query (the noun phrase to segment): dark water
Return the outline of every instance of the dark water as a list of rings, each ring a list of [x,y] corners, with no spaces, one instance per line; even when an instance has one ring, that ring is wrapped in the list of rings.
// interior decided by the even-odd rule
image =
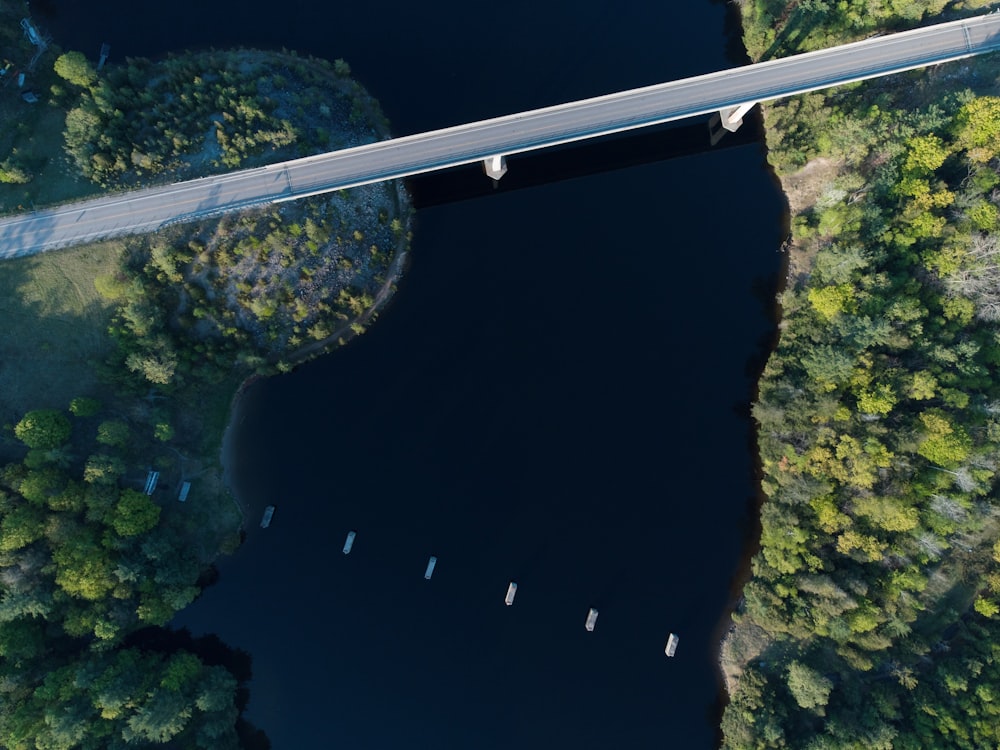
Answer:
[[[747,406],[771,325],[766,313],[779,267],[782,205],[756,144],[720,152],[648,164],[419,211],[411,265],[391,306],[369,332],[344,350],[250,389],[236,437],[238,490],[250,508],[248,542],[221,566],[221,581],[176,620],[197,633],[212,632],[254,657],[249,716],[281,750],[316,747],[466,749],[710,748],[716,744],[717,640],[748,529],[754,491]],[[724,5],[711,3],[571,2],[316,4],[195,3],[49,2],[34,12],[63,45],[94,51],[108,40],[113,59],[186,47],[281,46],[350,62],[358,78],[380,99],[398,135],[725,68]],[[255,528],[260,513],[270,502],[278,506],[270,529]],[[670,631],[682,638],[675,659],[662,654]],[[359,532],[350,557],[339,551],[349,528]],[[595,633],[582,627],[590,606],[601,610]],[[510,579],[520,583],[514,607],[502,603]],[[440,559],[431,582],[421,575],[431,553]]]

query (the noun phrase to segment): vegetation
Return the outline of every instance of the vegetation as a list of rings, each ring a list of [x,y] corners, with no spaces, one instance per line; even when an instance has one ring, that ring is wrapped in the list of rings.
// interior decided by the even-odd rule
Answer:
[[[148,494],[130,488],[140,481],[133,468],[140,463],[150,436],[132,435],[123,420],[105,418],[98,405],[75,398],[76,414],[48,408],[27,413],[13,431],[29,450],[21,463],[8,463],[0,473],[0,667],[4,709],[0,714],[0,733],[7,748],[113,747],[176,740],[186,747],[235,747],[235,678],[220,666],[207,666],[191,653],[156,654],[123,644],[126,636],[144,626],[163,626],[199,593],[199,579],[212,556],[200,557],[182,512],[168,512]]]
[[[55,100],[68,106],[65,122],[65,149],[80,173],[107,188],[168,172],[174,178],[266,163],[374,140],[368,116],[374,116],[382,128],[385,123],[376,105],[357,84],[346,77],[346,66],[315,59],[303,60],[292,54],[264,54],[252,51],[228,52],[215,51],[171,57],[158,63],[143,59],[129,59],[125,66],[114,66],[99,75],[80,52],[68,52],[55,59],[54,68],[64,84],[52,87]]]
[[[49,100],[52,87],[61,87],[62,81],[52,66],[58,52],[53,45],[31,65],[38,49],[30,43],[19,23],[24,14],[24,4],[2,3],[0,8],[0,82],[0,206],[0,213],[29,209],[33,205],[62,201],[95,192],[96,186],[71,168],[62,148],[66,110]],[[32,103],[21,97],[24,91],[32,91],[39,101]],[[21,73],[25,74],[24,87],[18,87],[17,77]]]
[[[753,413],[757,423],[763,493],[760,546],[723,654],[731,698],[723,718],[725,748],[985,748],[1000,743],[1000,520],[996,476],[1000,460],[1000,335],[996,265],[1000,140],[997,60],[988,58],[800,97],[765,108],[771,161],[791,188],[793,238],[787,287],[780,296],[783,318],[778,345],[764,371]],[[772,19],[782,55],[982,3],[779,3],[762,0],[744,4],[748,46],[756,57],[767,55],[760,42],[762,17]]]
[[[379,185],[331,196],[308,199],[282,209],[259,210],[130,241],[116,272],[98,278],[99,293],[120,307],[111,330],[119,340],[126,367],[159,386],[182,384],[187,378],[209,379],[237,368],[265,373],[284,368],[312,346],[326,346],[350,335],[352,322],[372,319],[378,294],[390,285],[394,271],[389,267],[406,237],[388,220],[400,210],[395,196]]]
[[[211,579],[212,561],[239,545],[240,512],[222,483],[217,456],[233,392],[249,374],[276,372],[361,332],[391,291],[408,242],[406,198],[385,184],[172,229],[156,234],[0,263],[0,310],[8,324],[0,334],[0,458],[0,666],[0,746],[16,748],[236,747],[242,679],[183,638],[164,645],[164,627]],[[371,141],[386,128],[377,106],[349,76],[346,64],[249,51],[178,56],[156,64],[138,59],[97,72],[82,54],[51,48],[30,76],[40,101],[31,106],[0,78],[0,204],[9,209],[157,180],[173,180]],[[25,60],[32,48],[12,33],[21,17],[0,6],[0,37]],[[192,482],[187,503],[175,502],[183,482]],[[155,490],[146,483],[151,470],[159,473]]]
[[[958,13],[971,12],[991,6],[991,0],[784,0],[740,0],[744,44],[750,57],[756,61],[819,49],[869,36],[876,33],[909,28],[922,21],[943,20]]]

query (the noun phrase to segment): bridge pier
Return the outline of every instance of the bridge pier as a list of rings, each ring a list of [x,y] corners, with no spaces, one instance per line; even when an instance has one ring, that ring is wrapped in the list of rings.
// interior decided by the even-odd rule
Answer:
[[[736,106],[724,108],[712,116],[709,122],[710,142],[712,146],[716,145],[727,132],[736,132],[742,124],[743,118],[758,102],[747,102]]]
[[[485,173],[494,180],[500,180],[506,173],[508,168],[504,155],[494,155],[484,160],[483,165]]]

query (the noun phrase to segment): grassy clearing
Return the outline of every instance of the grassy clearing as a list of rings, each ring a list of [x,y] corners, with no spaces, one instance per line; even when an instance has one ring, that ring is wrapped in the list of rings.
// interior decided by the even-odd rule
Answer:
[[[229,552],[239,543],[234,531],[241,525],[241,515],[224,484],[219,450],[233,394],[240,383],[234,376],[214,385],[197,385],[152,402],[126,394],[100,377],[117,343],[106,333],[117,306],[98,295],[93,280],[114,270],[124,247],[121,242],[107,242],[0,262],[0,350],[0,419],[7,428],[0,449],[0,458],[17,459],[23,449],[10,433],[10,427],[27,411],[40,408],[66,409],[73,397],[95,396],[110,412],[138,425],[149,419],[149,408],[161,408],[176,430],[175,439],[168,444],[141,439],[145,460],[162,472],[161,486],[171,489],[163,494],[165,520],[186,530],[206,562],[213,560],[219,548]],[[174,493],[184,480],[192,483],[189,499],[184,505],[174,502]],[[129,477],[141,484],[147,465],[129,466]]]
[[[36,408],[67,408],[71,398],[82,395],[100,395],[102,388],[98,381],[97,370],[116,346],[107,333],[114,305],[98,296],[93,279],[114,269],[122,249],[122,244],[109,242],[0,262],[0,341],[0,419],[5,425],[14,422],[26,411]]]

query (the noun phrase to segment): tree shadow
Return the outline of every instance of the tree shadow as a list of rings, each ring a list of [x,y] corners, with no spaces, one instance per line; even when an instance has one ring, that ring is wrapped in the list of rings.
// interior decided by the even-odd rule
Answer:
[[[800,42],[825,21],[826,14],[809,10],[805,10],[797,6],[788,21],[777,35],[772,43],[760,58],[761,62],[777,57],[782,57],[799,50],[789,49],[795,43]]]

